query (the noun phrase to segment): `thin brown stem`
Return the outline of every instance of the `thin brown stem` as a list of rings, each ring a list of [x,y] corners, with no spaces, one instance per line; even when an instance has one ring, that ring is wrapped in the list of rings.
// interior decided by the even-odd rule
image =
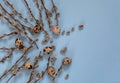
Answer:
[[[51,0],[53,7],[54,8],[52,8],[55,13],[55,15],[56,25],[59,26],[59,20],[58,19],[59,13],[57,13],[57,8],[53,0]]]
[[[17,68],[18,69],[14,71],[16,72],[10,76],[10,78],[5,82],[8,83],[15,75],[16,77],[16,75],[19,71],[22,67],[23,69],[24,64],[31,58],[28,58],[21,66]]]
[[[48,57],[48,61],[46,65],[46,68],[43,72],[42,70],[42,79],[44,77],[45,73],[46,73],[50,63],[50,59],[51,55]],[[37,77],[37,74],[36,77],[33,79],[37,78],[39,78],[35,80],[34,83],[37,83],[41,78],[41,77]]]
[[[26,23],[31,24],[29,25],[33,26],[29,21],[28,23],[28,19],[23,17],[21,13],[17,11],[14,7],[9,1],[5,0],[4,1],[6,4],[12,11],[13,12],[12,15],[18,15],[18,17],[24,21]]]
[[[44,40],[47,40],[47,43],[50,38],[48,33],[44,28],[44,24],[42,15],[42,11],[40,5],[38,4],[40,4],[38,0],[34,0],[36,4],[38,11],[39,9],[39,14],[40,20],[41,26],[40,24],[42,31],[43,29],[46,39]],[[50,24],[50,23],[49,22],[49,24]]]
[[[45,6],[44,1],[45,0],[41,0],[42,5],[45,11],[45,13],[47,20],[49,27],[50,29],[51,25],[51,20],[48,14],[47,9]]]
[[[0,61],[0,62],[4,63],[7,59],[12,57],[13,51],[17,48],[8,48],[2,47],[4,48],[0,48],[0,50],[8,50],[8,55],[3,57]]]
[[[31,8],[29,6],[28,2],[25,0],[24,1],[26,6],[30,15],[30,18],[33,18],[36,22],[36,24],[39,24],[38,21],[33,14]]]
[[[17,24],[15,24],[9,20],[10,19],[6,17],[1,14],[0,13],[0,17],[1,17],[7,21],[11,26],[15,27],[18,31],[19,32],[25,36],[29,41],[31,44],[35,44],[38,49],[37,43],[36,45],[36,41],[33,40],[28,36],[26,32],[22,30],[17,26],[15,25]]]
[[[5,82],[8,83],[10,80],[11,79],[14,77],[14,74],[12,74],[8,80]]]
[[[39,63],[37,62],[41,59],[40,55],[41,57],[41,50],[39,54],[39,55],[34,57],[34,62],[32,71],[31,71],[29,79],[27,83],[31,83],[31,81],[33,80],[33,76],[36,68],[35,66]]]
[[[52,81],[56,81],[55,80],[58,75],[62,70],[63,69],[63,65],[61,63],[61,65],[58,69],[56,73],[56,75],[52,80]]]
[[[14,65],[9,68],[5,73],[2,73],[4,74],[0,76],[0,80],[9,73],[12,69],[13,68],[14,68],[25,55],[33,46],[29,46],[27,49],[21,56],[14,64]]]
[[[40,18],[41,17],[40,13],[41,15],[41,10],[39,6],[38,0],[34,0],[35,3],[39,13],[39,17]],[[39,23],[40,23],[40,19],[39,19]]]
[[[16,29],[18,30],[18,32],[23,34],[26,35],[27,33],[19,28],[19,27],[15,25],[17,24],[13,22],[12,23],[10,19],[5,16],[3,16],[0,12],[0,16],[3,20],[4,19],[12,26]]]
[[[16,14],[26,22],[29,22],[26,20],[27,19],[23,17],[21,13],[17,11],[11,3],[7,0],[3,0],[6,4],[12,11],[15,16]]]
[[[13,34],[17,35],[19,33],[17,31],[14,31],[10,32],[11,33],[1,35],[0,38],[1,39],[8,36],[15,35]]]
[[[31,28],[21,23],[20,20],[16,19],[13,15],[14,14],[10,14],[0,3],[0,6],[4,12],[6,12],[10,17],[11,18],[21,26],[23,27],[20,27],[24,30],[27,28]]]

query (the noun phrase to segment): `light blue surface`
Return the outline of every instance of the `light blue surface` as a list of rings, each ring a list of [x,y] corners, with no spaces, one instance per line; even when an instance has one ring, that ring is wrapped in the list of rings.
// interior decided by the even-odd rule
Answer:
[[[66,70],[62,73],[59,79],[57,79],[57,83],[120,83],[120,0],[55,0],[61,13],[61,16],[60,21],[62,29],[68,30],[73,26],[77,27],[76,28],[75,32],[71,33],[72,34],[68,37],[64,36],[63,39],[61,36],[58,40],[57,38],[55,43],[54,43],[57,47],[55,54],[59,54],[59,50],[64,46],[66,45],[68,47],[68,51],[65,56],[70,56],[73,58],[73,62],[71,66]],[[28,78],[28,71],[27,73],[23,73],[22,76],[18,75],[16,79],[13,79],[9,82],[14,83],[25,83]],[[23,14],[25,13],[24,6],[23,7],[21,3],[18,3],[19,0],[10,0],[11,2],[15,4],[16,8],[23,12]],[[4,46],[5,45],[10,46],[15,44],[11,43],[14,41],[11,37],[10,41],[5,40],[7,39],[6,37],[4,40],[0,40],[0,46]],[[9,27],[7,25],[0,23],[0,35],[9,31]],[[0,63],[0,75],[2,74],[4,70],[12,64],[8,61],[4,65]],[[80,31],[78,31],[77,26],[77,25],[82,23],[86,25],[85,26],[84,30]],[[45,76],[44,80],[41,80],[42,83],[50,83],[50,82],[47,78],[49,77]],[[69,73],[70,77],[68,80],[64,80],[64,76],[68,73]],[[19,58],[20,53],[17,53],[17,55],[15,55],[15,57],[11,62],[15,62],[14,61],[18,56]],[[36,55],[33,51],[30,55],[30,57]],[[41,62],[41,68],[44,68],[42,61]],[[5,81],[1,81],[0,83],[5,83]],[[3,54],[1,51],[1,53],[0,58]],[[28,14],[24,15],[27,16],[27,15]]]

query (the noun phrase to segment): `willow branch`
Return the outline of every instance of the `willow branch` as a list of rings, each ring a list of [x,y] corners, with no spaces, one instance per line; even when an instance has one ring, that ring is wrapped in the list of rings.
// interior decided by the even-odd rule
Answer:
[[[4,34],[0,36],[0,39],[5,38],[3,37],[14,35],[14,34],[17,35],[19,33],[17,31],[13,31],[7,34]]]
[[[24,1],[26,6],[30,15],[30,18],[33,18],[36,22],[36,24],[39,24],[38,21],[33,14],[31,8],[29,6],[28,2],[25,0]]]
[[[21,70],[19,69],[23,68],[24,64],[31,58],[28,58],[21,66],[17,68],[18,69],[14,71],[16,72],[9,77],[11,78],[7,78],[9,79],[5,82],[8,83],[15,75],[16,77],[16,74]]]
[[[46,73],[50,63],[50,59],[51,55],[48,57],[48,61],[46,65],[46,69],[43,71],[42,72],[42,76],[35,80],[34,83],[37,83],[41,78],[42,77],[43,78],[45,74]],[[34,78],[37,78],[37,74],[36,77]]]
[[[56,73],[56,76],[51,80],[54,81],[60,72],[63,68],[63,65],[61,65],[58,69]]]
[[[0,4],[0,6],[4,12],[8,14],[12,19],[20,25],[23,27],[20,27],[24,30],[27,28],[31,28],[21,23],[20,20],[17,19],[11,14]]]
[[[10,19],[5,16],[3,16],[0,12],[0,16],[3,20],[4,19],[13,27],[18,30],[18,32],[23,34],[26,35],[27,33],[26,32],[22,30],[17,26],[16,25],[15,23],[10,21]]]
[[[27,83],[31,83],[31,82],[33,79],[34,72],[38,63],[38,62],[41,58],[41,50],[39,54],[39,55],[34,57],[34,62],[32,71],[31,71],[29,79]]]
[[[0,13],[0,17],[4,19],[12,26],[18,30],[18,32],[19,32],[25,36],[29,41],[31,44],[35,44],[38,49],[37,43],[36,45],[36,41],[32,40],[27,34],[26,32],[22,30],[12,22],[9,20],[10,19],[6,17],[1,14]]]
[[[54,8],[52,8],[55,13],[55,15],[56,25],[59,26],[59,20],[58,19],[59,13],[57,13],[57,8],[53,0],[51,0],[53,7]]]
[[[14,7],[8,0],[4,0],[4,1],[8,7],[12,10],[13,14],[16,15],[16,14],[26,22],[29,22],[26,20],[27,19],[23,17],[21,13],[17,11]]]
[[[2,47],[4,48],[0,48],[0,50],[8,50],[8,56],[4,56],[1,60],[0,58],[0,62],[4,63],[7,59],[12,57],[13,51],[13,50],[17,48],[8,48]]]
[[[50,29],[51,25],[51,20],[48,14],[47,9],[45,6],[44,1],[45,0],[41,0],[42,5],[45,11],[45,13],[47,20],[49,27]]]
[[[9,73],[12,69],[13,68],[18,64],[21,59],[23,59],[23,58],[25,55],[33,46],[29,46],[27,49],[21,56],[14,64],[13,66],[12,66],[5,72],[0,76],[0,80]]]
[[[42,25],[41,26],[42,30],[44,31],[44,35],[46,42],[48,42],[50,38],[49,34],[44,28],[44,24],[42,15],[42,11],[40,6],[38,0],[34,0],[36,4],[37,8],[39,11],[40,21]]]

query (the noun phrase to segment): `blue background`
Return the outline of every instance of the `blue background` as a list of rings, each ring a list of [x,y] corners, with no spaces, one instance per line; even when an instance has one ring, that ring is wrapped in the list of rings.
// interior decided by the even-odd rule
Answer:
[[[65,37],[59,37],[54,44],[58,47],[55,54],[59,55],[59,51],[62,47],[66,45],[68,48],[68,52],[67,50],[66,56],[70,56],[73,58],[73,62],[71,66],[66,70],[62,73],[59,79],[57,79],[57,83],[120,83],[120,0],[55,0],[60,12],[61,12],[60,23],[63,31],[64,29],[69,30],[72,26],[76,27],[75,32],[71,33],[72,34],[68,37],[64,36]],[[28,78],[28,71],[26,74],[26,72],[22,74],[22,76],[19,75],[15,78],[17,79],[13,79],[9,82],[14,83],[25,83]],[[18,55],[20,55],[20,53],[18,53],[14,55],[14,59],[12,59],[9,63],[9,61],[4,64],[0,64],[0,75],[2,74],[4,70],[13,64],[15,59],[17,59]],[[16,8],[22,12],[26,17],[28,15],[27,14],[22,3],[19,2],[22,0],[10,0],[11,2],[15,4]],[[14,45],[14,38],[9,39],[5,38],[6,39],[0,40],[0,46],[4,46],[6,43],[7,47]],[[10,32],[9,31],[9,29],[7,25],[0,22],[0,35],[4,33]],[[85,26],[84,30],[80,31],[79,31],[77,26],[80,24],[84,24]],[[40,82],[45,83],[49,83],[51,82],[47,79],[48,77],[49,76],[45,76],[45,78]],[[70,76],[68,80],[65,80],[64,77],[68,72]],[[33,51],[30,55],[30,57],[36,55]],[[3,81],[0,82],[1,83],[5,83],[4,79]],[[44,69],[44,65],[40,67]],[[44,64],[41,60],[41,65]],[[2,51],[0,57],[2,56],[4,52],[2,54]],[[2,0],[0,2],[1,4]],[[38,54],[37,51],[36,54]],[[61,60],[57,61],[60,62],[60,61]]]

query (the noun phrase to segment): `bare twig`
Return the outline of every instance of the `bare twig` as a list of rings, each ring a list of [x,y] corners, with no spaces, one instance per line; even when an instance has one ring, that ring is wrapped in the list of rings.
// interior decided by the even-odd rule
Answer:
[[[22,16],[22,14],[16,10],[12,4],[7,0],[2,0],[6,3],[7,7],[8,5],[9,7],[12,11],[14,15],[18,15],[20,18],[21,20],[21,18],[26,22],[28,22],[28,20]]]
[[[17,48],[8,48],[2,47],[4,48],[0,48],[0,50],[8,50],[8,55],[3,57],[0,61],[0,62],[4,63],[7,59],[12,57],[13,51],[13,50]]]
[[[47,9],[45,6],[44,1],[45,0],[41,0],[42,5],[45,11],[45,13],[47,20],[49,27],[50,29],[51,25],[51,20],[48,14]]]
[[[7,71],[3,73],[4,74],[0,76],[0,80],[11,71],[11,69],[15,67],[19,62],[25,55],[33,46],[29,46],[28,48],[21,56],[14,64],[14,65],[10,67]]]
[[[41,20],[41,10],[39,5],[38,0],[34,0],[34,1],[39,12],[39,16],[40,20],[39,18],[39,24],[41,22],[40,18]]]
[[[63,69],[63,65],[61,65],[58,69],[56,73],[56,75],[52,80],[53,82],[62,70]]]
[[[21,68],[23,68],[24,64],[31,58],[28,58],[21,66],[16,69],[18,70],[13,70],[14,73],[9,77],[11,78],[7,78],[9,79],[5,82],[8,83],[15,75],[16,77],[16,75],[20,70],[21,72]]]
[[[11,26],[15,27],[18,31],[19,32],[25,36],[29,41],[31,44],[35,44],[38,49],[37,43],[36,45],[36,41],[32,40],[27,34],[26,32],[22,30],[12,22],[9,20],[10,19],[6,17],[1,14],[0,13],[0,17],[6,20]]]
[[[67,34],[67,35],[71,34],[69,33],[74,31],[74,28],[73,28],[67,32],[63,30],[62,34],[61,31],[59,27],[59,13],[57,9],[57,7],[54,1],[55,0],[50,0],[52,5],[52,11],[48,9],[46,3],[45,5],[45,0],[33,0],[35,4],[39,14],[39,18],[36,18],[34,12],[33,12],[31,7],[27,0],[23,0],[25,4],[27,10],[29,14],[30,18],[28,19],[24,17],[23,17],[22,13],[21,13],[11,4],[9,0],[3,0],[3,1],[10,10],[12,12],[10,12],[0,3],[1,12],[0,13],[0,17],[1,19],[6,21],[8,24],[14,28],[14,31],[9,32],[11,33],[6,33],[0,36],[0,39],[14,35],[23,36],[27,39],[30,44],[31,45],[27,48],[22,42],[22,40],[18,39],[19,37],[15,40],[19,40],[17,41],[15,41],[16,48],[11,47],[11,48],[2,47],[0,50],[4,50],[8,52],[8,55],[1,58],[0,62],[4,62],[8,59],[12,57],[13,52],[17,49],[23,53],[15,62],[11,67],[4,71],[4,73],[0,76],[0,80],[5,77],[10,73],[10,77],[7,79],[6,83],[7,83],[20,72],[24,72],[21,70],[25,69],[30,70],[29,77],[27,83],[36,83],[41,79],[48,73],[52,80],[52,83],[55,83],[55,79],[60,76],[59,75],[64,67],[69,65],[72,61],[72,59],[68,57],[66,57],[62,60],[62,64],[55,70],[55,69],[54,65],[57,58],[58,57],[54,56],[52,58],[52,53],[54,50],[55,45],[53,48],[50,46],[46,46],[43,50],[41,55],[41,50],[39,54],[39,55],[36,56],[35,55],[33,64],[29,61],[27,60],[31,59],[26,56],[26,55],[28,52],[33,46],[34,44],[38,49],[38,45],[36,43],[38,40],[38,38],[32,39],[33,38],[29,36],[29,32],[32,34],[30,35],[39,34],[41,31],[42,30],[44,34],[44,40],[42,40],[43,45],[44,44],[47,44],[52,38],[50,37],[49,32],[45,28],[44,26],[46,22],[49,28],[53,33],[57,35],[60,34],[61,32],[62,35]],[[40,72],[36,72],[39,65],[38,63],[41,58],[43,58],[44,53],[45,54],[48,55],[47,62],[45,66],[45,69]],[[63,54],[67,51],[67,47],[65,47],[59,51],[61,52],[59,53]],[[26,60],[21,64],[23,65],[20,65],[20,61],[23,61],[21,60]],[[45,23],[44,21],[43,12],[45,15]],[[79,26],[80,29],[84,27],[82,24],[81,26]],[[56,22],[54,23],[56,24],[52,25],[52,21]],[[34,25],[29,22],[33,22],[35,23]],[[55,15],[54,16],[54,17],[51,16]],[[29,24],[31,25],[28,25]],[[53,66],[50,66],[51,65]]]
[[[40,79],[44,77],[45,73],[46,73],[50,63],[50,59],[51,55],[48,57],[48,61],[46,65],[46,69],[45,70],[41,72],[42,76],[37,76],[37,74],[35,78],[32,79],[36,79],[34,81],[34,83],[37,83]]]
[[[27,35],[27,33],[19,28],[19,27],[15,25],[17,24],[13,22],[12,23],[10,19],[5,16],[3,16],[0,12],[0,16],[3,20],[4,19],[12,26],[16,29],[17,29],[19,33],[21,33],[25,35]]]
[[[7,34],[4,34],[0,36],[0,39],[5,38],[3,37],[14,35],[14,34],[17,35],[19,33],[17,31],[13,31]]]
[[[41,56],[41,50],[39,54],[39,55],[34,58],[34,62],[32,71],[31,71],[29,79],[27,83],[31,83],[31,82],[33,78],[34,72],[36,68],[35,65],[36,67],[40,58],[41,60],[40,54]]]
[[[21,23],[20,20],[16,19],[13,15],[14,14],[10,14],[2,5],[1,3],[0,6],[2,8],[3,12],[7,13],[13,20],[22,26],[21,28],[24,30],[26,29],[24,28],[29,28],[29,27]]]
[[[59,17],[59,13],[57,13],[57,8],[53,0],[51,0],[53,6],[52,10],[56,13],[55,14],[56,26],[59,26],[59,22],[58,17]]]
[[[50,39],[49,33],[44,29],[44,22],[43,22],[42,11],[41,8],[39,4],[40,4],[38,0],[34,0],[36,4],[37,8],[39,10],[40,24],[41,24],[40,26],[41,26],[41,28],[43,30],[45,39],[44,40],[46,40],[46,42],[45,43],[47,43],[49,40]],[[47,16],[49,16],[47,15]],[[43,2],[44,3],[44,2]],[[50,19],[50,18],[49,18]],[[50,24],[50,23],[49,23]],[[50,25],[49,26],[50,26]]]
[[[30,13],[30,18],[35,20],[37,25],[38,24],[39,24],[38,20],[36,19],[32,12],[31,8],[29,6],[28,2],[25,0],[24,1],[29,13]]]

